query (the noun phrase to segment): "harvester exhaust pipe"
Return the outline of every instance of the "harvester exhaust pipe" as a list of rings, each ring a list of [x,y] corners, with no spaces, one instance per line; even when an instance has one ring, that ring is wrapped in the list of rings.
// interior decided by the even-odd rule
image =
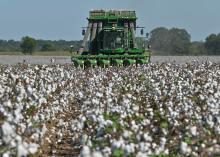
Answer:
[[[137,48],[137,46],[135,38],[134,24],[133,22],[130,22],[130,26],[132,35],[132,39],[134,48]]]
[[[91,21],[88,25],[86,32],[84,36],[83,41],[81,47],[79,51],[79,55],[80,53],[81,55],[84,50],[89,36],[91,31],[92,25]]]

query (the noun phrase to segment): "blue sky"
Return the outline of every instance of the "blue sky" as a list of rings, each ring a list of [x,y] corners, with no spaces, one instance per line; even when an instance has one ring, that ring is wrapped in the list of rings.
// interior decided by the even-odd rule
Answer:
[[[86,18],[90,9],[123,9],[136,10],[137,14],[139,18],[138,23],[139,26],[145,26],[148,31],[160,26],[164,26],[169,28],[173,27],[184,28],[191,34],[193,40],[204,40],[210,33],[220,33],[220,0],[0,0],[0,39],[12,39],[19,40],[24,36],[28,35],[40,39],[46,39],[57,40],[61,39],[68,40],[77,40],[82,39],[81,32],[81,27],[88,25],[87,24]]]

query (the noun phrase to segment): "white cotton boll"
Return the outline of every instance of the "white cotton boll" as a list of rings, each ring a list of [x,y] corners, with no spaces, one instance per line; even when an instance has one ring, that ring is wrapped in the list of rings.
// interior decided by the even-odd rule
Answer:
[[[91,105],[92,102],[88,100],[87,100],[82,103],[85,105]]]
[[[4,105],[5,106],[9,107],[10,109],[12,106],[11,100],[9,100],[5,102]]]
[[[39,98],[39,96],[35,93],[33,93],[34,100],[38,100]]]
[[[90,157],[91,156],[91,152],[89,147],[87,146],[83,146],[83,147],[80,154],[81,157]]]
[[[152,137],[147,133],[144,133],[142,136],[144,140],[144,141],[148,141],[151,142],[152,141]]]
[[[151,145],[150,144],[150,143],[141,142],[140,141],[139,146],[140,151],[145,152],[147,152],[149,149]]]
[[[157,144],[156,143],[152,143],[152,147],[154,150],[157,146]]]
[[[155,151],[155,154],[158,155],[162,153],[164,151],[163,148],[159,147],[157,147]]]
[[[25,78],[25,82],[26,84],[30,84],[30,80],[27,76],[27,78]]]
[[[2,157],[10,157],[10,152],[9,151],[4,153],[3,153]]]
[[[200,94],[199,96],[201,100],[205,100],[205,97],[204,96]]]
[[[88,118],[90,121],[95,122],[97,121],[97,119],[95,115],[89,115]]]
[[[87,146],[92,147],[93,145],[91,140],[88,140],[87,142]]]
[[[83,93],[80,91],[78,94],[79,98],[83,98]]]
[[[137,105],[133,106],[133,108],[134,112],[138,112],[139,111],[139,107],[140,106]]]
[[[16,136],[15,130],[14,127],[7,122],[3,122],[5,123],[2,125],[3,139],[6,143],[9,143],[12,139],[12,138]]]
[[[130,145],[125,145],[124,151],[126,156],[127,156],[132,153],[132,149]]]
[[[220,92],[218,90],[215,94],[214,92],[214,98],[216,99],[220,99]]]
[[[100,103],[98,99],[92,99],[92,104],[97,105]]]
[[[47,100],[43,97],[39,99],[38,102],[40,104],[47,103]]]
[[[123,105],[131,104],[129,103],[131,102],[130,99],[124,99],[123,101]]]
[[[97,119],[100,126],[104,126],[105,122],[105,121],[104,117],[100,115],[100,117],[99,115]],[[97,112],[99,111],[95,111]],[[97,114],[98,114],[99,113],[97,113]]]
[[[16,109],[15,111],[14,109],[15,120],[13,121],[18,122],[22,119],[23,119],[23,115],[21,113],[20,109]]]
[[[48,130],[45,124],[43,124],[43,126],[41,130],[41,137],[43,137],[47,131]]]
[[[192,126],[191,128],[190,126],[190,133],[194,136],[198,135],[197,134],[197,127],[196,126]]]
[[[220,135],[220,125],[216,126],[215,125],[214,130],[217,135]]]
[[[83,123],[86,121],[86,117],[84,116],[83,115],[80,119],[80,122]]]
[[[113,150],[121,147],[121,142],[119,141],[113,141],[112,146]]]
[[[100,98],[103,97],[103,94],[99,92],[98,93],[97,91],[96,96]]]
[[[191,152],[190,146],[189,148],[188,145],[186,142],[181,142],[180,147],[180,152],[183,154],[187,154]]]
[[[37,65],[33,68],[37,71],[39,70],[39,67]]]
[[[110,89],[112,87],[113,87],[114,84],[111,82],[109,84]]]
[[[82,130],[84,127],[84,123],[78,122],[77,125],[77,129]]]
[[[142,152],[138,152],[136,156],[137,157],[147,157],[148,155]]]
[[[30,85],[27,87],[27,93],[31,95],[33,94],[33,90]]]
[[[139,130],[139,126],[137,125],[132,125],[132,128],[131,129],[135,132],[137,132]]]
[[[213,128],[214,124],[213,120],[211,119],[213,119],[212,115],[209,115],[206,121],[208,125],[212,128]]]
[[[11,140],[10,143],[11,148],[12,147],[16,147],[17,146],[17,142],[15,140]]]
[[[86,144],[88,139],[88,135],[85,134],[81,136],[80,143],[81,145],[85,145]]]
[[[43,114],[38,114],[39,119],[40,121],[44,121],[45,120],[47,115]]]
[[[113,122],[110,120],[106,120],[105,123],[106,126],[113,126]]]
[[[150,120],[148,119],[144,119],[142,123],[144,125],[149,125],[150,124]]]
[[[125,95],[130,99],[132,98],[132,95],[130,94]]]
[[[124,139],[128,139],[130,137],[131,133],[130,131],[125,130],[123,133],[123,137]]]
[[[108,98],[107,101],[107,103],[110,103],[114,100],[112,98]]]
[[[59,119],[58,125],[61,126],[65,123],[64,122],[63,119]]]
[[[103,149],[102,150],[104,157],[106,157],[110,156],[111,152],[111,148],[107,147],[106,147]]]
[[[20,88],[20,95],[25,95],[26,93],[26,91],[23,86]]]
[[[167,141],[165,137],[161,137],[163,138],[160,138],[160,142],[161,146],[165,146],[166,142]]]
[[[142,135],[141,134],[137,134],[136,137],[136,139],[140,142],[142,139]]]
[[[37,140],[40,138],[40,134],[36,133],[32,134],[30,138],[36,141]]]
[[[131,122],[131,125],[136,125],[136,123],[133,119]]]
[[[92,153],[92,157],[103,157],[102,153],[97,151],[96,151]]]
[[[129,153],[134,153],[135,151],[135,144],[134,143],[130,143],[129,147],[130,145]]]
[[[60,74],[61,78],[65,77],[64,76],[64,73],[62,71]]]
[[[127,113],[122,113],[121,116],[122,119],[127,117]]]
[[[21,157],[26,156],[28,155],[28,151],[26,147],[25,148],[25,144],[19,144],[17,148],[17,157]]]
[[[16,102],[21,102],[23,98],[22,96],[17,96],[16,100],[18,101]]]
[[[22,137],[18,135],[15,137],[15,139],[17,142],[18,143],[22,143]]]
[[[33,154],[36,153],[39,147],[39,145],[34,143],[30,143],[28,146],[28,149],[29,153]]]
[[[169,155],[169,149],[166,149],[164,152],[164,154]]]
[[[206,146],[203,142],[201,145],[202,148],[205,148]]]

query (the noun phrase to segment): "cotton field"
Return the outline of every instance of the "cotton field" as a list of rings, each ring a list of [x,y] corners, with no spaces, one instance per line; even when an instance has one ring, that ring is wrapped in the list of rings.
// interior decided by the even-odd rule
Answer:
[[[209,62],[200,63],[194,61],[181,65],[174,63],[152,63],[148,65],[136,67],[113,67],[105,69],[100,68],[88,69],[77,69],[69,65],[22,65],[10,66],[4,65],[0,66],[0,156],[6,157],[13,156],[69,156],[92,157],[119,157],[123,156],[132,157],[144,157],[193,156],[197,157],[208,156],[220,156],[220,64]]]

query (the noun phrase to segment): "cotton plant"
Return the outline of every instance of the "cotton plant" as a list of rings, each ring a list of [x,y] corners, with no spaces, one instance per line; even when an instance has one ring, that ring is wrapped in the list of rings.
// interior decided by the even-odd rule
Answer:
[[[76,155],[84,157],[132,156],[191,156],[213,156],[220,153],[220,86],[219,84],[220,72],[219,64],[208,62],[200,64],[193,62],[180,65],[173,63],[151,63],[147,65],[134,67],[119,67],[83,69],[75,68],[71,65],[31,65],[1,66],[0,73],[0,122],[1,148],[0,153],[5,156],[15,155],[17,156],[38,155],[45,152],[44,146],[52,145],[51,150],[49,155],[59,155],[60,151],[58,147],[68,147],[71,156]]]

